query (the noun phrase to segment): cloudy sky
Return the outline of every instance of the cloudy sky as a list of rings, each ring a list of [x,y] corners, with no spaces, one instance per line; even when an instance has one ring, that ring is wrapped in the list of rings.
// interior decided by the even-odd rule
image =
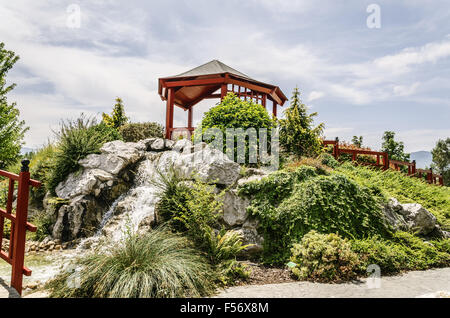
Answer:
[[[448,0],[360,1],[255,0],[237,1],[191,0],[187,1],[93,0],[88,1],[40,0],[0,0],[0,40],[22,57],[7,78],[19,85],[9,96],[9,101],[16,101],[23,117],[30,129],[26,136],[26,146],[35,148],[46,142],[62,118],[75,118],[82,112],[95,115],[111,111],[116,95],[124,100],[127,112],[133,121],[157,121],[164,124],[164,105],[157,93],[157,78],[180,73],[211,60],[217,59],[256,79],[278,85],[289,98],[296,84],[300,88],[304,102],[319,113],[317,120],[326,124],[326,137],[348,140],[354,135],[362,135],[369,146],[379,148],[383,130],[393,130],[405,142],[407,151],[431,150],[438,138],[450,137],[450,4]],[[374,11],[367,12],[368,6],[374,3],[380,7],[381,28],[368,28],[367,19]],[[195,109],[194,123],[198,122],[205,110],[215,102],[210,100]],[[175,114],[176,125],[185,127],[186,113],[178,110]],[[76,8],[80,9],[80,26],[76,22]]]

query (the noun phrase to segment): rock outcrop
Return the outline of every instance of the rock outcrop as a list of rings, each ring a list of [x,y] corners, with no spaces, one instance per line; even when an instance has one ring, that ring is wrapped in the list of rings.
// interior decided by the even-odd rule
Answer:
[[[400,204],[397,199],[391,198],[383,210],[386,220],[394,229],[399,230],[417,233],[418,235],[436,237],[450,237],[450,233],[441,230],[439,226],[437,225],[435,216],[421,205],[417,203]]]
[[[58,204],[48,204],[53,198],[46,198],[47,210],[54,215],[55,222],[52,231],[52,239],[63,242],[71,241],[84,237],[93,236],[101,227],[103,235],[110,236],[123,230],[125,215],[140,228],[149,228],[155,220],[154,207],[158,199],[156,189],[150,182],[160,174],[167,174],[171,168],[180,177],[188,182],[195,178],[215,185],[220,189],[225,189],[222,221],[227,228],[236,230],[243,234],[246,244],[251,244],[250,253],[261,250],[262,239],[257,232],[258,223],[247,216],[249,200],[238,196],[236,186],[263,177],[265,173],[256,169],[250,169],[247,174],[250,178],[242,178],[240,165],[228,159],[226,155],[204,143],[194,145],[188,140],[171,141],[158,138],[152,138],[134,143],[115,141],[105,144],[101,149],[99,154],[92,154],[79,161],[82,170],[67,177],[56,189]]]

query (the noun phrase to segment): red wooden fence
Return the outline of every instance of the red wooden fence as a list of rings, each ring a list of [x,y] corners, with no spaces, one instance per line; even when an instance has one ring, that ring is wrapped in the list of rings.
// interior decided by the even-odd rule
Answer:
[[[364,165],[369,165],[381,168],[384,170],[386,170],[390,168],[399,171],[401,166],[405,166],[408,167],[408,175],[421,178],[425,176],[428,183],[433,184],[444,185],[443,178],[441,175],[433,174],[432,169],[426,170],[416,168],[416,162],[408,162],[393,160],[389,160],[387,152],[379,152],[366,150],[354,149],[348,149],[340,148],[339,141],[338,137],[334,140],[323,140],[323,146],[333,145],[333,156],[338,160],[341,154],[345,153],[352,154],[352,161],[356,161],[358,155],[369,155],[376,156],[376,163],[360,163]]]
[[[20,295],[22,292],[22,287],[23,275],[30,276],[32,271],[25,267],[24,263],[26,236],[26,231],[36,232],[37,228],[33,225],[27,222],[28,212],[28,206],[29,190],[30,186],[34,187],[38,187],[42,184],[35,180],[30,179],[29,166],[29,160],[22,160],[22,164],[21,171],[19,175],[0,170],[0,176],[9,179],[8,197],[7,199],[6,210],[0,209],[0,257],[12,266],[11,285]],[[4,231],[4,219],[8,219],[11,223],[10,240],[8,253],[2,252],[2,242]],[[17,193],[17,203],[14,215],[13,203],[14,199],[15,182],[18,182]]]

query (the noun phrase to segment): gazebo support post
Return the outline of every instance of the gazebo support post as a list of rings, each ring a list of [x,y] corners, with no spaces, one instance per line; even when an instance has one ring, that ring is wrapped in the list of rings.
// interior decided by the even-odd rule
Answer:
[[[274,100],[273,105],[273,117],[276,118],[277,116],[277,104]]]
[[[227,94],[227,84],[222,84],[221,87],[221,100],[223,100]]]
[[[168,88],[168,94],[166,110],[166,127],[165,138],[167,139],[171,139],[172,135],[173,124],[174,106],[174,88]]]
[[[193,110],[191,106],[188,110],[188,128],[192,128],[193,126],[192,127],[193,119]]]

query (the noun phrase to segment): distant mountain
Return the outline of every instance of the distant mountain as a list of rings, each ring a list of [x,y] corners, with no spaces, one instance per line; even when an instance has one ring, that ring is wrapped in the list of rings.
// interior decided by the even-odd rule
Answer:
[[[422,169],[429,168],[432,162],[432,156],[431,152],[425,151],[417,151],[419,152],[414,152],[410,154],[410,160],[416,160],[416,167],[420,169]]]

